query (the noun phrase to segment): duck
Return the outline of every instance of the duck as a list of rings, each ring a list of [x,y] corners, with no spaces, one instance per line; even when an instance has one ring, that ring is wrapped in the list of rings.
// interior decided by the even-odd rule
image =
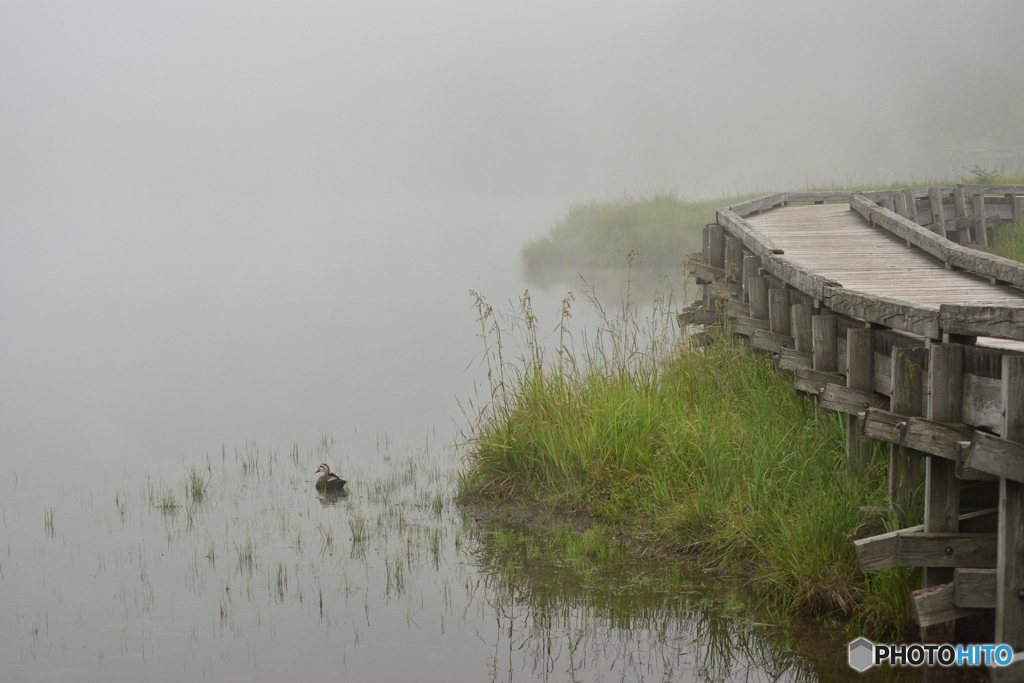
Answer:
[[[328,491],[339,492],[343,490],[347,482],[332,472],[327,464],[321,464],[318,469],[314,474],[318,473],[322,473],[315,483],[315,489],[322,491]]]

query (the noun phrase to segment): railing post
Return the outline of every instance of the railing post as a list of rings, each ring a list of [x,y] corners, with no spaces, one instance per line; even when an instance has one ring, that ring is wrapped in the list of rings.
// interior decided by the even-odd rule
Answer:
[[[813,348],[812,324],[813,308],[813,304],[806,303],[791,304],[790,321],[791,331],[795,341],[795,350],[809,354]]]
[[[743,246],[741,240],[728,235],[725,239],[725,266],[727,281],[731,279],[735,284],[742,285],[742,280],[743,274],[742,269],[744,256],[743,255]]]
[[[947,237],[944,212],[943,208],[941,187],[931,187],[929,190],[929,198],[933,217],[932,226],[932,230],[944,238]]]
[[[814,315],[812,319],[812,337],[813,341],[812,360],[812,366],[815,371],[837,372],[837,333],[835,316],[829,315]]]
[[[759,271],[761,263],[761,256],[753,255],[749,255],[743,257],[743,266],[742,283],[744,298],[744,302],[750,303],[750,283],[754,278],[759,277]]]
[[[748,287],[750,302],[750,314],[752,318],[763,320],[769,319],[769,314],[768,283],[766,277],[754,277],[749,280]]]
[[[928,398],[928,419],[938,422],[956,423],[962,421],[963,395],[963,371],[964,357],[962,344],[933,344],[929,348]],[[924,532],[957,532],[959,524],[959,480],[956,476],[954,461],[935,456],[927,456],[926,463],[925,506],[924,515]],[[923,642],[952,642],[955,636],[955,620],[920,629]],[[949,568],[925,567],[923,573],[922,588],[932,587],[953,581],[953,570]]]
[[[983,246],[988,246],[988,241],[985,214],[985,202],[984,195],[980,193],[975,193],[972,198],[973,209],[975,218],[975,241]]]
[[[709,243],[708,264],[714,267],[721,268],[725,268],[725,232],[723,226],[716,224],[709,226]]]
[[[903,191],[905,199],[907,212],[906,217],[910,220],[916,223],[919,223],[918,219],[916,203],[915,197],[912,189],[907,189]]]
[[[781,334],[788,336],[792,336],[790,332],[790,314],[789,291],[781,288],[770,288],[768,293],[770,332]]]
[[[873,389],[874,365],[874,348],[873,331],[869,328],[849,328],[846,333],[847,363],[847,387],[870,393]],[[847,415],[846,444],[848,462],[852,470],[863,473],[870,464],[873,441],[860,437],[860,419],[855,415]]]
[[[1019,224],[1024,222],[1024,195],[1013,195],[1013,202],[1012,213],[1013,221]]]
[[[1009,644],[1015,652],[1024,651],[1024,484],[1001,477],[1000,482],[997,560],[995,643]],[[1004,354],[1002,358],[1001,392],[1003,411],[1002,426],[1002,438],[1017,442],[1024,442],[1024,357]]]
[[[891,389],[890,394],[891,412],[909,417],[922,415],[924,404],[923,370],[927,351],[922,347],[894,347],[891,353]],[[911,515],[921,501],[915,496],[920,483],[920,464],[923,453],[894,443],[890,445],[889,476],[889,497],[895,514],[903,526],[907,526]]]
[[[967,245],[970,241],[970,232],[969,227],[966,223],[967,211],[966,194],[962,186],[957,186],[954,191],[954,196],[955,214],[957,222],[957,228],[959,243]]]

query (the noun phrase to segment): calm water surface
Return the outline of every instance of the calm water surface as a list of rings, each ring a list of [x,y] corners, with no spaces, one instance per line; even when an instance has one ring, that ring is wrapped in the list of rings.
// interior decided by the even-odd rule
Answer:
[[[470,288],[485,294],[499,311],[523,292],[517,250],[527,233],[543,231],[562,210],[561,201],[536,198],[521,201],[412,199],[312,205],[297,198],[199,216],[178,205],[134,207],[84,198],[53,209],[5,206],[4,224],[34,237],[7,241],[0,268],[0,472],[0,657],[11,680],[303,680],[804,681],[845,679],[844,636],[766,625],[736,595],[682,576],[675,566],[631,560],[612,572],[555,561],[527,561],[510,546],[500,524],[454,503],[461,456],[452,446],[478,407],[487,373]],[[313,491],[314,471],[322,461],[351,480],[347,496],[326,497]],[[532,293],[543,336],[552,334],[564,289]],[[580,331],[597,320],[578,305],[572,321]],[[621,294],[605,281],[604,299],[614,304]]]

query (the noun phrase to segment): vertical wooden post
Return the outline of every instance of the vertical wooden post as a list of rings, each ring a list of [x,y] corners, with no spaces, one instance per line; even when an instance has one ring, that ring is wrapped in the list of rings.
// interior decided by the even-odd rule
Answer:
[[[961,422],[963,401],[963,347],[958,344],[932,344],[929,351],[928,396],[928,419],[939,422]],[[926,465],[924,532],[957,532],[959,521],[959,481],[956,476],[955,461],[928,455]],[[955,621],[951,621],[920,629],[923,642],[951,642],[955,636]],[[924,567],[922,587],[928,588],[952,581],[954,571],[949,568]]]
[[[973,195],[972,200],[975,219],[975,241],[984,246],[988,246],[987,229],[985,215],[985,202],[983,194],[978,193]]]
[[[725,246],[725,267],[727,280],[737,284],[742,285],[742,280],[743,250],[742,241],[732,236],[727,236]]]
[[[709,229],[709,258],[708,262],[711,266],[724,269],[725,265],[725,232],[723,226],[716,224],[712,224]]]
[[[813,304],[809,303],[800,303],[791,305],[790,322],[792,336],[794,337],[796,350],[801,352],[810,353],[813,348],[812,323],[813,310]]]
[[[776,333],[791,336],[790,329],[790,314],[789,291],[781,288],[773,288],[768,291],[770,331]]]
[[[908,213],[906,197],[905,193],[901,191],[898,191],[893,194],[894,211],[905,218],[908,218]]]
[[[996,611],[995,642],[1009,644],[1015,652],[1024,651],[1024,483],[1001,478],[1000,482],[997,554]],[[1024,357],[1004,354],[1002,358],[1002,438],[1017,442],[1024,442]]]
[[[923,368],[927,351],[922,347],[899,347],[893,346],[891,354],[891,412],[908,416],[922,416],[924,405]],[[889,496],[893,511],[903,526],[907,526],[909,518],[920,502],[915,495],[920,483],[920,465],[923,452],[890,443]]]
[[[837,360],[837,333],[835,316],[829,315],[814,315],[812,319],[812,337],[813,341],[812,364],[814,370],[826,372],[836,372],[838,367]]]
[[[848,328],[846,337],[847,357],[847,387],[868,392],[873,391],[874,363],[874,346],[873,331],[868,328]],[[873,442],[860,437],[859,418],[855,415],[847,415],[846,444],[848,463],[853,471],[864,472],[870,464]]]
[[[912,189],[907,189],[903,191],[905,199],[907,213],[906,217],[916,223],[918,223],[917,209],[913,191]]]
[[[702,262],[706,264],[710,264],[710,229],[713,224],[706,224],[703,229],[703,233]]]
[[[970,232],[969,227],[964,220],[967,216],[967,211],[966,194],[962,186],[957,186],[954,192],[955,213],[957,221],[957,225],[958,239],[961,244],[966,244],[970,242]]]
[[[1019,224],[1024,223],[1024,195],[1015,195],[1013,198],[1013,204],[1012,211],[1013,221]]]
[[[769,319],[768,283],[766,277],[755,277],[750,280],[748,289],[750,298],[750,314],[752,318],[763,320]]]
[[[760,256],[754,255],[749,255],[743,257],[743,265],[742,284],[745,302],[749,303],[750,299],[749,284],[752,279],[760,276],[759,270],[761,264],[761,260]]]
[[[932,230],[941,236],[946,237],[946,229],[944,212],[942,200],[942,192],[940,187],[931,187],[929,190],[929,198],[933,217]]]
[[[894,202],[892,197],[883,198],[879,203],[882,207],[890,211],[894,211]]]

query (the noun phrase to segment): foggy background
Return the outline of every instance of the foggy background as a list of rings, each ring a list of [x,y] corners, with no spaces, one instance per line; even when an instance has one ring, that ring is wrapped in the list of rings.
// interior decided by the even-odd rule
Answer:
[[[460,398],[484,375],[471,361],[481,346],[467,289],[478,288],[498,305],[522,290],[517,251],[524,240],[547,231],[573,201],[666,190],[688,197],[752,190],[966,175],[964,150],[1019,159],[1024,143],[1024,13],[1019,2],[746,2],[588,2],[0,3],[0,462],[5,468],[104,467],[126,460],[153,462],[241,445],[249,438],[282,450],[326,431],[451,440]],[[555,311],[561,291],[538,301]]]

